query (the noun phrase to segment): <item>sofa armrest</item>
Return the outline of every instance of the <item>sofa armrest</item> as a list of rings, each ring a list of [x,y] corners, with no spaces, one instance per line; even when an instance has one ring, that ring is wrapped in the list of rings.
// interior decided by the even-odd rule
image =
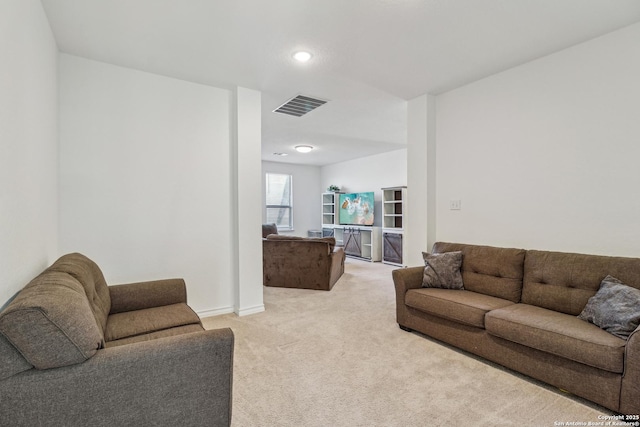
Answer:
[[[625,346],[624,369],[621,388],[619,413],[630,414],[636,415],[640,414],[640,326],[628,338]]]
[[[411,267],[393,270],[392,275],[397,294],[399,291],[403,297],[407,290],[420,288],[422,285],[424,271],[425,267],[421,266],[419,267]]]
[[[411,267],[393,270],[392,275],[394,283],[396,295],[396,316],[398,324],[402,326],[406,326],[406,320],[408,317],[407,307],[405,303],[405,295],[408,290],[420,288],[422,285],[424,270],[424,266],[418,267]]]
[[[123,425],[200,425],[229,426],[231,419],[234,335],[228,328],[186,334],[99,350],[95,356],[83,363],[55,369],[25,371],[0,382],[0,424],[42,426],[89,425],[100,426]]]
[[[331,259],[330,286],[328,287],[332,288],[339,279],[343,275],[344,271],[345,255],[343,247],[335,247],[333,251],[330,255]]]
[[[110,294],[111,304],[110,314],[129,311],[187,302],[186,287],[184,280],[180,278],[170,279],[158,280],[108,286]]]

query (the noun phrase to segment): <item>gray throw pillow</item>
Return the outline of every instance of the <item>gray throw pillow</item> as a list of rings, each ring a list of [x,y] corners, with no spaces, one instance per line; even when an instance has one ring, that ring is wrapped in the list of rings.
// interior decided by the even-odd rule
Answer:
[[[593,324],[614,335],[623,339],[627,339],[632,332],[637,328],[640,323],[640,290],[626,285],[619,280],[609,275],[602,282],[597,293],[588,300],[587,304],[578,317]]]
[[[462,252],[456,251],[454,252],[448,252],[440,254],[430,254],[423,251],[423,257],[425,264],[422,287],[431,288],[460,289],[464,289],[462,277],[460,269],[462,264]]]

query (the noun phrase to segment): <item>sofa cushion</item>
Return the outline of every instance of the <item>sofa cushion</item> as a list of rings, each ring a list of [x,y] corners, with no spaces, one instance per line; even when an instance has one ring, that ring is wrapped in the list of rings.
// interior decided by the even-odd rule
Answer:
[[[620,338],[627,339],[632,332],[640,325],[640,290],[628,286],[624,284],[619,280],[611,276],[607,276],[602,282],[599,290],[594,296],[590,298],[585,308],[578,317],[582,320],[587,321]]]
[[[204,328],[199,324],[190,324],[188,325],[175,327],[140,335],[109,341],[105,343],[105,347],[108,348],[124,345],[140,342],[153,340],[161,338],[180,335],[188,333],[204,331]]]
[[[462,262],[462,253],[458,251],[439,254],[430,254],[423,251],[423,257],[425,264],[422,286],[426,288],[434,288],[455,289],[459,290],[464,289],[462,277],[460,270]]]
[[[515,303],[520,302],[522,288],[523,268],[525,251],[521,249],[503,248],[442,242],[436,242],[433,247],[432,253],[439,253],[457,251],[461,251],[463,255],[461,270],[464,287],[468,290],[508,300]]]
[[[80,363],[93,356],[103,344],[103,337],[88,302],[83,286],[75,279],[68,274],[52,271],[45,271],[30,282],[0,314],[0,331],[24,357],[30,364],[39,369],[52,368]]]
[[[146,334],[171,328],[181,326],[192,324],[201,324],[198,316],[186,303],[179,303],[170,305],[113,314],[109,316],[104,338],[107,342],[129,337]]]
[[[163,279],[115,285],[109,286],[111,302],[111,308],[110,315],[115,313],[133,311],[147,308],[164,306],[179,303],[187,303],[187,294],[186,285],[183,278],[174,278],[170,279]]]
[[[72,276],[83,286],[95,318],[103,333],[105,329],[111,305],[110,295],[107,284],[102,272],[96,263],[87,257],[79,253],[70,253],[62,256],[46,270],[51,271],[56,271],[66,273]]]
[[[407,292],[405,296],[405,305],[442,318],[480,328],[485,328],[485,314],[489,311],[515,304],[510,301],[466,290],[456,290],[432,288],[424,288],[420,289],[412,289]]]
[[[491,311],[485,316],[485,328],[489,334],[529,347],[614,373],[622,373],[624,366],[624,352],[626,341],[612,335],[589,323],[583,321],[574,316],[526,304],[514,304],[514,305]]]
[[[522,302],[575,316],[579,315],[586,305],[589,298],[597,292],[603,279],[608,275],[612,275],[626,284],[635,288],[640,288],[640,259],[569,253],[540,251],[529,250],[526,254],[524,273]]]

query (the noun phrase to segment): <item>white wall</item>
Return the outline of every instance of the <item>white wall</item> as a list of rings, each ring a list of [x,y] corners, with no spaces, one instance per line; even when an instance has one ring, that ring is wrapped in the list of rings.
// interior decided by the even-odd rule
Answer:
[[[190,305],[199,313],[212,314],[231,311],[234,303],[231,224],[233,211],[231,189],[230,95],[228,91],[92,61],[64,54],[59,58],[60,90],[60,246],[62,252],[80,251],[96,261],[110,284],[180,276],[186,280]]]
[[[381,188],[407,185],[407,149],[398,150],[321,167],[321,192],[326,190],[330,185],[337,185],[343,192],[364,192],[373,191],[375,195],[375,226],[381,226],[382,220],[381,201],[382,195]],[[320,211],[320,198],[318,194],[317,206]]]
[[[437,240],[627,256],[640,256],[640,166],[640,23],[493,76],[437,97]],[[461,199],[461,211],[448,210],[451,199]]]
[[[42,6],[38,0],[2,0],[0,6],[0,307],[13,295],[57,257],[57,88],[57,48]]]
[[[284,231],[279,233],[306,237],[308,230],[317,230],[321,229],[321,193],[325,191],[328,186],[322,188],[321,181],[321,170],[319,166],[297,165],[285,163],[262,161],[262,218],[263,224],[266,220],[265,197],[266,180],[265,179],[266,173],[272,173],[289,174],[293,176],[293,220],[294,230],[290,232]]]

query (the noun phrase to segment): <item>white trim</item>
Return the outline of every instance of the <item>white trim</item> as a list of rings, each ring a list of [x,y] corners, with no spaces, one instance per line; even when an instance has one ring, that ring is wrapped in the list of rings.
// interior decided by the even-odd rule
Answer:
[[[236,314],[239,316],[243,316],[248,315],[259,313],[265,311],[265,307],[264,304],[254,306],[236,310]]]
[[[197,315],[201,318],[216,316],[226,314],[232,313],[234,312],[234,308],[230,306],[228,307],[224,307],[213,309],[204,310],[196,312]]]

